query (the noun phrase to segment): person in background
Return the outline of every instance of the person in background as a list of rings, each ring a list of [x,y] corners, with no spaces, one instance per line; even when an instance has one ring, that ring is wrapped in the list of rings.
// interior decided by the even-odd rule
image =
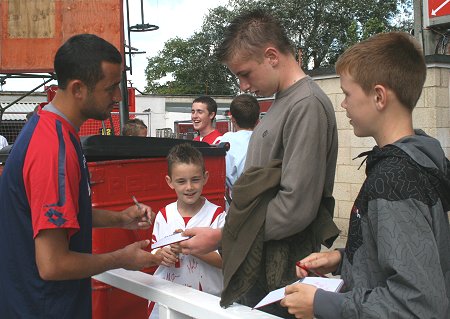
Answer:
[[[227,152],[225,159],[226,159],[226,180],[227,202],[230,203],[232,195],[232,187],[234,183],[242,173],[244,168],[247,152],[248,144],[254,128],[258,123],[260,112],[260,107],[256,98],[247,94],[243,94],[234,98],[230,105],[230,116],[235,132],[226,132],[221,138],[221,142],[227,142],[230,144],[230,148]]]
[[[426,65],[421,46],[413,37],[406,33],[394,32],[376,35],[351,47],[341,55],[336,64],[344,97],[341,105],[345,110],[357,137],[374,137],[377,146],[359,156],[366,156],[366,178],[352,208],[349,223],[349,235],[345,249],[313,254],[301,260],[300,265],[309,269],[340,274],[345,283],[345,290],[341,293],[328,292],[309,285],[299,284],[288,286],[281,304],[298,318],[424,318],[450,318],[450,229],[448,215],[450,208],[450,164],[439,142],[422,131],[413,129],[412,112],[420,96],[426,77]],[[305,277],[307,272],[297,266],[298,277]]]
[[[217,105],[216,101],[212,98],[208,96],[200,96],[193,101],[191,109],[191,119],[193,124],[194,130],[198,131],[199,135],[194,138],[194,141],[201,141],[205,142],[209,144],[218,144],[220,141],[221,134],[218,130],[214,129],[213,124],[215,117],[217,113]]]
[[[129,119],[125,124],[121,133],[125,136],[135,136],[146,137],[148,133],[148,129],[144,122],[140,119],[137,118],[133,119]]]
[[[4,136],[0,135],[0,149],[1,149],[9,145],[7,140]]]
[[[170,188],[174,190],[177,196],[177,201],[166,206],[159,211],[155,220],[152,239],[153,243],[176,232],[193,227],[208,227],[215,228],[222,227],[225,221],[225,214],[222,207],[213,204],[202,196],[203,187],[207,182],[209,173],[205,169],[204,161],[201,152],[189,144],[178,144],[172,148],[167,156],[168,166],[168,173],[166,181]],[[222,259],[219,253],[215,251],[202,255],[181,255],[181,248],[177,243],[151,251],[161,259],[160,265],[154,275],[161,278],[186,286],[216,295],[220,295],[223,285],[223,278],[221,270],[222,264]],[[158,318],[158,305],[150,301],[149,306],[150,319]]]
[[[158,257],[145,250],[151,240],[143,240],[109,253],[92,254],[92,227],[118,227],[126,229],[148,229],[151,224],[151,208],[145,205],[134,205],[120,212],[92,209],[88,167],[80,143],[78,129],[88,119],[104,120],[109,117],[113,108],[121,100],[122,60],[120,52],[111,44],[100,37],[90,34],[80,34],[70,38],[57,50],[54,60],[54,69],[57,75],[59,88],[52,102],[39,109],[22,130],[8,158],[0,180],[0,250],[4,256],[0,263],[0,302],[1,316],[5,318],[88,318],[92,317],[91,286],[91,276],[116,268],[138,270],[158,264]]]
[[[217,49],[217,57],[238,78],[241,90],[260,96],[270,97],[275,94],[274,102],[253,132],[248,148],[244,174],[252,167],[268,168],[276,163],[281,170],[279,185],[273,189],[276,193],[260,194],[259,200],[265,205],[257,213],[265,212],[263,227],[263,251],[267,252],[267,245],[273,246],[277,244],[288,246],[285,260],[273,260],[266,254],[261,269],[266,270],[270,267],[275,273],[259,273],[250,290],[246,290],[239,302],[252,307],[269,292],[269,287],[280,286],[285,282],[295,279],[295,261],[290,264],[290,258],[302,258],[319,249],[323,239],[328,238],[326,245],[330,246],[338,231],[332,220],[334,209],[333,189],[338,147],[338,138],[335,114],[331,101],[318,85],[299,67],[292,44],[280,22],[265,11],[258,9],[246,12],[236,17],[226,29],[224,39]],[[217,245],[222,238],[222,248],[225,253],[225,241],[220,230],[202,229],[187,229],[183,234],[194,237],[181,243],[184,253],[194,252],[198,253]],[[286,310],[274,303],[263,310],[283,317],[287,315]],[[239,215],[233,213],[232,203],[224,230],[224,236],[240,230],[232,229],[225,231],[229,227],[234,227],[228,220]],[[316,227],[319,217],[327,220],[327,226]],[[236,199],[237,182],[234,187],[233,203]],[[224,273],[227,269],[227,261],[224,253]],[[327,231],[334,236],[322,237]],[[293,242],[298,242],[297,246],[289,244]],[[228,288],[224,284],[224,291]],[[261,188],[265,185],[257,185]]]

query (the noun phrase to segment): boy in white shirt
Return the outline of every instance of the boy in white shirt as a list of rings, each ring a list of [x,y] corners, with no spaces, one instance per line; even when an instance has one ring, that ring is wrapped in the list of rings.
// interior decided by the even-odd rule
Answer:
[[[221,138],[220,142],[230,142],[230,148],[227,152],[226,157],[226,175],[227,201],[231,201],[232,188],[235,182],[243,172],[246,158],[249,141],[254,129],[258,122],[260,113],[260,107],[256,98],[248,94],[242,94],[234,98],[230,105],[231,120],[235,129],[235,132],[226,132]]]
[[[222,228],[225,222],[225,214],[222,207],[213,204],[202,196],[202,190],[208,179],[209,174],[205,169],[202,153],[189,144],[180,144],[173,147],[167,156],[168,164],[168,174],[166,178],[167,184],[177,193],[177,201],[166,206],[159,211],[155,220],[152,239],[152,243],[172,234],[192,227],[201,227]],[[222,259],[217,250],[204,255],[182,255],[179,244],[173,244],[158,249],[152,253],[163,257],[160,265],[154,275],[161,278],[219,296],[223,288]],[[158,305],[150,301],[149,308],[149,319],[159,318]]]

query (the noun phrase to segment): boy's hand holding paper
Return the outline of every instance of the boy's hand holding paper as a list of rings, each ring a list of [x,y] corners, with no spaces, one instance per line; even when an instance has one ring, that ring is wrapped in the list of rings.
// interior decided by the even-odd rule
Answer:
[[[343,284],[343,280],[335,278],[311,277],[306,277],[296,282],[292,285],[274,290],[267,295],[256,305],[252,308],[259,308],[266,305],[279,301],[284,298],[287,293],[291,291],[293,293],[297,291],[296,284],[300,283],[309,285],[314,286],[314,291],[319,288],[328,291],[334,292],[338,292],[341,288]],[[303,287],[306,289],[310,290],[310,287]]]

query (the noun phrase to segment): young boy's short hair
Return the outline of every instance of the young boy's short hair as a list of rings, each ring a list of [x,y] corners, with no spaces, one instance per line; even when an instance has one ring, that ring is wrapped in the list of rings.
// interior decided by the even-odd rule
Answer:
[[[168,168],[168,175],[171,176],[172,172],[172,168],[174,164],[181,164],[179,163],[188,164],[192,164],[197,165],[201,167],[204,174],[205,168],[204,161],[203,157],[200,151],[187,142],[182,144],[178,144],[171,148],[167,156]]]
[[[243,129],[253,129],[256,125],[258,121],[260,113],[260,107],[258,102],[256,98],[251,95],[243,94],[239,95],[233,99],[230,105],[230,112],[239,127]]]
[[[365,93],[369,94],[375,85],[379,84],[385,86],[394,92],[401,103],[410,110],[413,110],[420,96],[426,77],[426,65],[421,46],[412,36],[404,32],[392,32],[388,33],[381,33],[354,45],[340,56],[335,66],[338,74],[348,73],[362,88]]]

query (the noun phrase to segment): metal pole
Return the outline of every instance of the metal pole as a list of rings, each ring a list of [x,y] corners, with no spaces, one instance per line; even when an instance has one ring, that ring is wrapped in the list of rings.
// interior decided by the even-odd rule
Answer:
[[[413,2],[414,22],[414,37],[421,43],[423,48],[423,25],[422,0],[414,0]]]
[[[122,95],[122,100],[119,105],[120,123],[120,133],[126,122],[129,118],[129,109],[128,100],[127,79],[126,72],[125,69],[122,73],[121,89]]]

